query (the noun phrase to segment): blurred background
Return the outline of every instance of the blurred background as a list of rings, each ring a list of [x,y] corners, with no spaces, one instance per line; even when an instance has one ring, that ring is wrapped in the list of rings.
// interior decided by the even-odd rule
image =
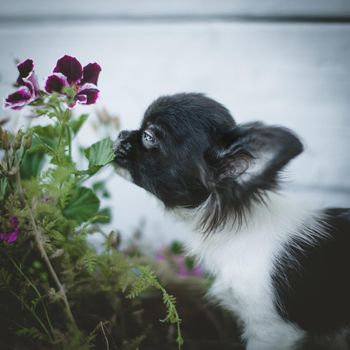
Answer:
[[[89,110],[93,115],[97,108],[106,108],[110,114],[119,116],[122,129],[137,128],[147,106],[159,95],[193,91],[204,93],[226,105],[239,123],[257,120],[290,127],[300,135],[307,149],[289,168],[289,189],[322,206],[350,206],[350,0],[292,0],[239,0],[176,0],[80,1],[0,0],[0,95],[3,99],[12,89],[12,84],[17,75],[15,61],[33,57],[41,83],[52,70],[58,58],[67,53],[77,57],[83,65],[96,61],[103,67],[99,82],[101,97],[97,105]],[[187,229],[167,216],[160,204],[143,190],[112,174],[108,186],[114,196],[109,201],[113,209],[113,226],[127,236],[141,230],[144,234],[144,244],[157,247],[176,238],[184,241],[188,233]],[[87,146],[108,134],[114,139],[118,130],[96,128],[92,121],[81,131],[80,142]],[[17,112],[1,110],[1,117],[9,117],[13,128],[19,127],[25,118],[25,111]],[[19,113],[23,118],[16,121]]]

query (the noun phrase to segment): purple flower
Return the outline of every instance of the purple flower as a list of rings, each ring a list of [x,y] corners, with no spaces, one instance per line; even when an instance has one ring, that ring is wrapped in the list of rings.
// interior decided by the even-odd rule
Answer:
[[[90,63],[83,68],[79,61],[73,56],[66,55],[58,60],[52,74],[46,79],[45,88],[47,93],[57,92],[64,95],[64,87],[71,87],[75,90],[74,100],[70,107],[74,107],[77,102],[81,104],[94,104],[97,100],[99,96],[99,91],[97,87],[98,78],[101,70],[101,67],[96,63]]]
[[[166,249],[162,249],[157,251],[155,255],[156,260],[160,262],[168,262],[174,269],[179,277],[190,277],[188,276],[197,277],[203,277],[205,274],[201,267],[194,262],[193,258],[187,257],[181,254],[175,254],[170,251]]]
[[[27,59],[17,65],[19,73],[19,77],[17,79],[18,90],[11,94],[5,99],[4,104],[4,108],[10,108],[16,110],[20,109],[26,105],[34,101],[39,95],[39,90],[40,90],[37,78],[34,72],[34,64],[32,59]]]
[[[8,243],[12,243],[16,241],[19,233],[19,223],[17,217],[13,217],[10,219],[10,223],[12,227],[13,231],[9,233],[0,233],[0,240],[4,241]]]
[[[17,84],[26,86],[32,90],[36,97],[38,94],[40,89],[37,78],[34,72],[34,64],[32,59],[28,59],[18,64],[17,67],[19,71],[19,76],[17,80]]]
[[[195,264],[190,266],[186,260],[186,257],[182,256],[183,255],[179,255],[174,259],[176,260],[178,269],[177,270],[177,274],[181,277],[187,277],[191,276],[196,277],[203,277],[204,273],[201,267]]]

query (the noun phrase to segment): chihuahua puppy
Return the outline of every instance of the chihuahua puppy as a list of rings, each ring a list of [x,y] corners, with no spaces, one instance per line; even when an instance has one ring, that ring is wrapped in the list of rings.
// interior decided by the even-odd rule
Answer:
[[[159,98],[147,108],[139,130],[120,132],[115,144],[116,166],[118,172],[157,197],[172,212],[193,227],[193,234],[188,243],[188,251],[196,256],[206,269],[216,277],[209,294],[236,315],[242,326],[242,336],[248,350],[288,350],[297,348],[310,337],[330,336],[342,333],[350,323],[350,210],[337,208],[320,210],[311,208],[281,192],[280,173],[289,162],[303,151],[302,143],[292,131],[282,127],[265,125],[260,122],[238,125],[225,107],[219,103],[201,94],[183,93]],[[332,342],[328,349],[334,349],[336,343]]]

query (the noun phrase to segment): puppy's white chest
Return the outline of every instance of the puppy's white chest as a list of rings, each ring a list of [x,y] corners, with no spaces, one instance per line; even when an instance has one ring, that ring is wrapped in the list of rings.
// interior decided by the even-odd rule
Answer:
[[[274,252],[278,249],[277,242],[273,240],[270,234],[265,235],[265,232],[257,231],[252,231],[240,232],[236,234],[221,232],[206,239],[196,236],[191,245],[191,252],[198,256],[205,268],[216,277],[213,285],[210,291],[211,295],[216,298],[228,308],[235,312],[245,323],[262,317],[266,317],[274,312],[273,301],[273,297],[271,289],[271,273],[273,268]]]
[[[275,307],[272,283],[272,276],[275,258],[280,251],[283,240],[278,239],[275,232],[267,232],[263,227],[259,230],[240,232],[235,234],[231,232],[223,232],[206,239],[196,235],[190,245],[190,251],[198,257],[207,270],[215,276],[215,280],[209,292],[210,296],[218,301],[227,309],[231,310],[243,324],[243,338],[247,340],[247,349],[260,350],[266,350],[277,349],[276,344],[282,349],[291,349],[292,345],[303,336],[303,332],[281,318]]]
[[[307,231],[299,229],[317,225],[311,211],[303,206],[277,194],[270,194],[268,198],[268,206],[260,205],[252,208],[246,225],[238,226],[217,233],[213,233],[206,237],[201,233],[194,231],[187,245],[189,253],[195,255],[208,272],[216,278],[210,292],[211,297],[220,301],[226,309],[233,311],[243,323],[243,336],[247,341],[247,349],[252,350],[290,349],[303,337],[304,333],[301,329],[283,319],[277,311],[272,277],[274,272],[275,265],[284,253],[286,243],[297,237],[311,243],[313,239],[313,230]],[[191,222],[191,212],[180,215],[187,222]]]

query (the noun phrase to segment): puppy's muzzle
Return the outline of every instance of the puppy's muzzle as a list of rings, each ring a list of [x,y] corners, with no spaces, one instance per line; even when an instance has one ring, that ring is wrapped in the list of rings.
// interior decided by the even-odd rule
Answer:
[[[131,132],[129,131],[121,131],[119,134],[117,139],[114,144],[114,150],[117,162],[118,161],[125,161],[132,149],[132,145],[129,139]]]

